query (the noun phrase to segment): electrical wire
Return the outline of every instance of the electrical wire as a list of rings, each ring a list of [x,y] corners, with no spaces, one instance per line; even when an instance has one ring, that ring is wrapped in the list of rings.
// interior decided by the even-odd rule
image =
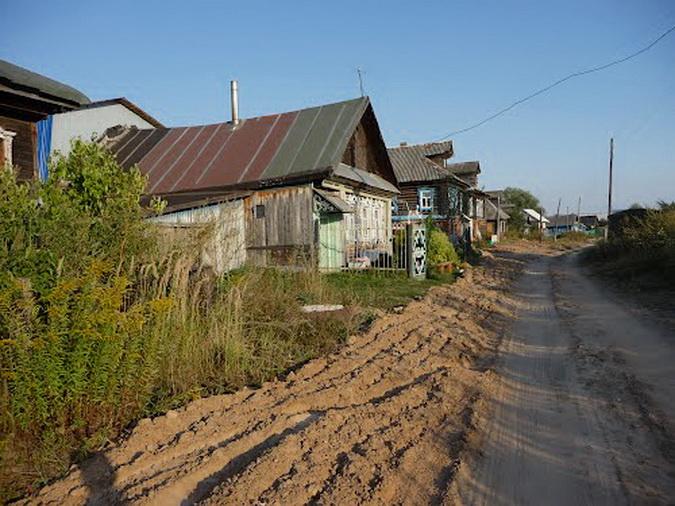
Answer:
[[[648,45],[637,51],[629,55],[602,65],[591,68],[570,74],[545,87],[540,89],[529,95],[512,103],[512,104],[484,119],[468,127],[451,132],[438,140],[441,141],[445,140],[452,136],[473,130],[498,117],[518,106],[558,86],[571,79],[604,70],[610,67],[623,63],[636,57],[648,51],[675,30],[675,24]]]

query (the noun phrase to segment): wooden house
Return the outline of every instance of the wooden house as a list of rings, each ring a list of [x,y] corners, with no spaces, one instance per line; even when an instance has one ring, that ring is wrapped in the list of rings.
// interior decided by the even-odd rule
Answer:
[[[586,232],[588,228],[579,221],[579,216],[575,214],[565,214],[563,215],[554,215],[548,217],[549,222],[547,225],[546,231],[548,235],[559,235],[571,232]]]
[[[478,177],[481,172],[479,161],[467,161],[469,162],[449,163],[445,165],[446,169],[469,185],[469,186],[474,188],[478,187]]]
[[[506,233],[508,226],[509,214],[501,207],[500,202],[496,204],[493,199],[488,197],[484,202],[485,208],[485,222],[486,222],[484,234],[486,238],[492,238],[494,235],[500,238]]]
[[[181,209],[169,207],[162,217],[154,218],[167,226],[185,224],[185,220],[200,224],[216,219],[229,221],[227,247],[237,249],[236,261],[221,258],[219,265],[228,268],[248,262],[257,265],[295,264],[310,261],[327,270],[340,269],[359,262],[366,264],[392,254],[391,202],[398,191],[393,171],[370,100],[362,98],[290,112],[201,126],[150,129],[122,128],[111,129],[102,141],[125,167],[137,165],[148,178],[147,196],[159,196]],[[231,257],[230,251],[224,253],[221,244],[214,244],[218,256]]]
[[[51,114],[72,110],[90,103],[89,99],[76,89],[3,60],[0,60],[0,166],[11,165],[17,172],[17,179],[25,181],[35,180],[38,176],[46,177],[47,161],[50,151],[51,129]]]
[[[481,172],[477,162],[451,164],[447,162],[453,155],[453,145],[451,141],[412,145],[403,143],[399,146],[388,149],[389,154],[401,194],[395,202],[394,211],[394,221],[407,221],[431,218],[437,226],[445,230],[455,239],[463,238],[472,239],[480,235],[480,226],[484,221],[484,207],[483,200],[486,196],[471,183],[477,183],[477,173]],[[455,171],[458,166],[464,169]]]
[[[538,231],[545,233],[546,229],[550,222],[545,216],[541,215],[537,210],[526,208],[521,210],[525,223],[524,232],[527,234]]]

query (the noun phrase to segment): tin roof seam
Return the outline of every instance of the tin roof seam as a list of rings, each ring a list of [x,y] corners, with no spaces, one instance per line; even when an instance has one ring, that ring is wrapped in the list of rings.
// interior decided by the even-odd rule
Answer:
[[[323,106],[320,106],[317,111],[302,141],[303,142],[298,143],[298,147],[295,154],[291,160],[288,164],[289,169],[293,164],[299,155],[308,139],[320,114],[323,109]],[[296,119],[297,122],[297,116]]]
[[[129,137],[117,150],[118,153],[128,146],[131,141],[137,136],[138,136],[141,131],[135,128],[129,128],[127,134],[124,135],[129,135]]]
[[[224,123],[220,123],[209,138],[204,144],[194,157],[193,159],[180,176],[176,182],[171,188],[170,191],[175,191],[178,185],[189,172],[192,167],[206,149],[210,144],[213,139],[221,129]]]
[[[230,140],[234,137],[236,131],[232,130],[234,131],[230,131],[228,136],[225,140],[212,158],[210,162],[206,165],[199,177],[195,182],[195,184],[199,184],[215,161],[220,155],[228,144]],[[239,125],[243,126],[243,122]]]
[[[182,132],[178,136],[169,146],[164,152],[152,165],[147,171],[146,174],[149,177],[162,160],[166,157],[171,150],[186,133],[188,129],[187,127],[183,127]],[[163,138],[158,144],[159,146],[164,140]],[[157,185],[153,185],[153,187]]]
[[[332,127],[329,134],[326,139],[330,140],[332,138],[339,122],[346,109],[346,105],[344,103],[341,107],[337,117],[333,123]],[[318,164],[322,157],[330,142],[327,141],[322,148],[319,153],[315,161],[314,160],[314,165]]]
[[[188,152],[189,148],[201,134],[207,126],[201,126],[196,134],[193,138],[183,150],[181,154],[175,158],[173,162],[163,171],[162,175],[158,178],[152,188],[158,187],[165,178],[182,159]]]
[[[258,146],[255,152],[242,172],[237,182],[241,182],[247,174],[250,168],[258,157],[263,148],[266,144],[272,133],[278,124],[282,114],[277,114],[275,119],[272,125],[268,130],[263,139]]]
[[[364,104],[357,112],[352,118],[347,130],[353,134],[353,132],[358,125],[370,102],[368,97],[365,97]],[[335,147],[331,160],[336,160],[344,151],[352,135],[350,135]],[[339,164],[339,159],[335,164],[336,168]]]
[[[137,146],[133,149],[131,151],[120,163],[120,165],[124,167],[127,162],[128,162],[141,146],[145,144],[152,136],[152,134],[148,135],[146,135],[144,139],[139,142]]]

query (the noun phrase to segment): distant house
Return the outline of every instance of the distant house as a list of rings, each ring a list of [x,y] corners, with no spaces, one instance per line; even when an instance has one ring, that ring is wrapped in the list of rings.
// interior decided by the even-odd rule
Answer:
[[[484,205],[482,200],[485,196],[468,181],[456,174],[451,169],[465,164],[448,164],[447,160],[453,156],[453,148],[452,141],[411,145],[403,143],[399,146],[388,149],[389,154],[401,193],[395,204],[394,221],[406,221],[430,218],[441,228],[457,239],[467,234],[471,238],[480,233],[478,220],[484,220]],[[469,171],[475,176],[475,166],[471,171],[458,169],[463,175],[468,176]]]
[[[27,181],[46,176],[47,168],[47,161],[50,151],[51,132],[52,124],[51,115],[75,109],[90,103],[88,97],[72,87],[0,59],[0,166],[7,164],[12,165],[17,172],[17,179]]]
[[[526,234],[532,231],[539,231],[545,232],[548,225],[550,223],[548,219],[535,210],[527,208],[522,210],[523,216],[525,220],[525,226],[524,230]]]
[[[589,214],[585,215],[579,215],[579,222],[583,224],[586,228],[590,230],[595,229],[601,226],[601,221],[600,217],[596,214]]]
[[[578,215],[574,214],[568,214],[564,215],[550,216],[546,232],[550,235],[559,235],[571,232],[585,232],[588,230],[586,226],[579,221]]]
[[[510,219],[510,215],[502,209],[500,205],[494,203],[493,199],[489,198],[485,200],[485,213],[486,229],[485,234],[488,239],[495,235],[502,236],[506,233],[508,226],[508,220]]]
[[[146,129],[130,128],[110,130],[102,140],[125,168],[136,164],[148,178],[147,196],[161,196],[171,204],[162,217],[154,218],[167,226],[198,225],[219,220],[228,222],[229,237],[212,246],[222,270],[248,262],[257,265],[294,265],[301,261],[316,261],[320,268],[328,270],[381,261],[392,256],[392,198],[399,193],[393,171],[370,100],[362,98],[290,112],[202,126]],[[236,261],[231,262],[233,246],[237,250]]]
[[[481,172],[479,161],[470,161],[466,162],[463,162],[448,164],[444,167],[449,170],[453,174],[464,181],[471,187],[478,188],[478,177]]]
[[[51,154],[58,152],[64,155],[69,153],[72,140],[77,138],[88,141],[95,137],[102,136],[108,128],[116,126],[136,127],[140,129],[163,128],[163,124],[136,105],[125,98],[115,98],[108,100],[93,102],[82,106],[75,110],[54,114],[52,119],[51,138]]]
[[[404,220],[419,217],[430,217],[441,224],[445,229],[449,218],[461,216],[462,194],[471,187],[444,168],[444,161],[453,155],[452,141],[447,142],[410,145],[403,143],[400,147],[389,148],[388,151],[401,195],[397,198],[395,220]]]

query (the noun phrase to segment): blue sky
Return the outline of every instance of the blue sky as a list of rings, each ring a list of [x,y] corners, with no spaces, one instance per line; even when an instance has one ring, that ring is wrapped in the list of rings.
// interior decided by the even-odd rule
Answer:
[[[571,72],[624,56],[647,44],[675,23],[674,0],[622,0],[397,2],[351,1],[276,2],[77,1],[61,2],[0,0],[0,57],[72,85],[96,100],[124,95],[168,125],[198,124],[227,120],[227,84],[232,77],[240,81],[241,113],[244,117],[279,112],[359,96],[356,66],[363,68],[366,92],[371,96],[387,145],[432,141],[475,122],[531,92]],[[607,158],[609,136],[616,137],[615,208],[636,202],[651,204],[658,199],[675,200],[675,32],[650,51],[625,64],[569,82],[475,130],[453,137],[457,161],[480,159],[483,168],[480,185],[490,189],[510,185],[528,188],[541,198],[548,211],[554,211],[559,197],[572,211],[581,195],[583,211],[593,212],[606,210]]]

